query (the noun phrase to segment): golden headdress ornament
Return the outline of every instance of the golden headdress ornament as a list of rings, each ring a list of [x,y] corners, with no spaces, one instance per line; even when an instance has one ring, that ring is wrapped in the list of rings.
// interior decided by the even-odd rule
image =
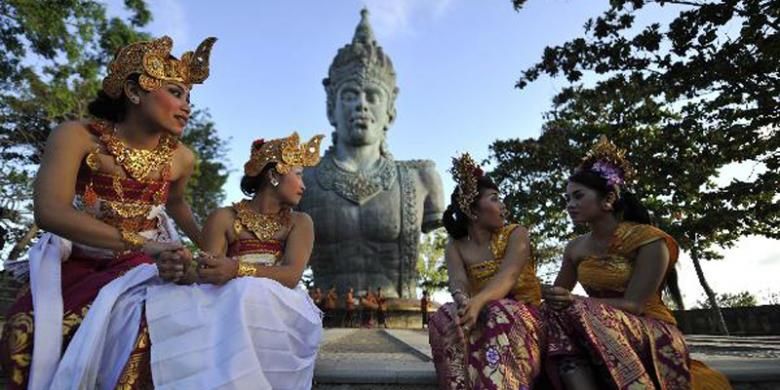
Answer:
[[[580,168],[590,170],[605,179],[610,186],[621,186],[634,180],[636,173],[625,155],[626,151],[618,147],[608,140],[606,136],[602,135],[600,139],[591,149],[582,160]]]
[[[166,35],[156,40],[137,42],[124,47],[117,54],[108,67],[108,73],[103,82],[103,91],[112,98],[116,99],[122,95],[124,82],[131,74],[139,74],[139,84],[145,91],[152,91],[161,87],[164,81],[172,81],[184,83],[189,86],[193,84],[200,84],[209,77],[209,58],[211,50],[216,38],[212,37],[206,38],[197,48],[194,52],[190,51],[183,54],[180,60],[170,54],[173,44],[172,39]]]
[[[283,138],[266,141],[262,139],[256,140],[252,145],[250,158],[244,167],[244,173],[248,176],[255,176],[261,173],[267,164],[277,162],[275,169],[281,174],[288,174],[293,166],[310,167],[317,165],[320,159],[320,144],[325,135],[315,135],[306,143],[300,145],[298,133],[294,132],[290,137]]]
[[[457,185],[457,190],[456,199],[460,210],[469,217],[473,217],[471,210],[471,204],[479,197],[478,183],[478,179],[484,175],[483,170],[478,166],[469,153],[464,153],[459,156],[452,158],[453,167],[449,170],[453,178]]]

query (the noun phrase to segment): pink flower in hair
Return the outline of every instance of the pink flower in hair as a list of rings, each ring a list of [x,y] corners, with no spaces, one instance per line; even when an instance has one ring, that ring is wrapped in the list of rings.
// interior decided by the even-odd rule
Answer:
[[[591,168],[591,171],[597,174],[606,180],[609,186],[620,186],[624,184],[624,179],[623,179],[621,170],[612,164],[603,160],[601,160],[594,163]]]

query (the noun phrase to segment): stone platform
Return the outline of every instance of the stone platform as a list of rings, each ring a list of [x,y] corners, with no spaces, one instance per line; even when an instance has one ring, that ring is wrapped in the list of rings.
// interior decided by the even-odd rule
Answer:
[[[315,389],[330,390],[374,389],[378,390],[405,389],[411,390],[436,389],[435,371],[432,363],[427,331],[403,329],[325,329],[315,372]],[[701,360],[727,375],[736,390],[759,390],[780,389],[780,337],[728,337],[691,335],[687,337],[694,358]]]

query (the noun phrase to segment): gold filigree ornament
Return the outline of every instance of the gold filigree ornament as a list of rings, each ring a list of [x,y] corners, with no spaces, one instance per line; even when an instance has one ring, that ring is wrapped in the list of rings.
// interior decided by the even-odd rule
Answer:
[[[146,241],[144,237],[139,234],[135,232],[124,230],[120,230],[122,240],[125,245],[125,250],[129,251],[141,249]]]
[[[307,143],[300,144],[297,132],[295,132],[290,136],[285,138],[275,139],[268,141],[261,139],[257,140],[252,144],[250,158],[244,167],[244,171],[247,176],[256,176],[261,173],[267,164],[272,163],[276,163],[276,171],[283,175],[289,173],[292,167],[298,166],[303,167],[309,167],[316,166],[320,160],[320,151],[321,141],[325,135],[314,135]]]
[[[452,158],[453,167],[449,170],[453,178],[457,185],[457,196],[456,194],[457,205],[464,214],[472,218],[475,217],[471,211],[471,204],[479,197],[478,183],[478,179],[484,175],[482,169],[478,166],[469,153],[464,153],[459,156]]]
[[[146,218],[149,214],[153,206],[146,204],[121,201],[114,201],[104,200],[103,203],[106,212],[113,216],[117,216],[125,219],[134,218]]]
[[[236,277],[250,277],[256,275],[256,268],[253,264],[246,262],[242,261],[238,261],[237,273]]]
[[[170,54],[174,42],[167,35],[155,40],[138,42],[123,47],[108,66],[108,73],[103,82],[103,91],[110,97],[116,99],[122,96],[125,81],[130,75],[139,74],[138,84],[146,91],[152,91],[160,88],[166,81],[183,83],[188,86],[201,83],[209,77],[209,60],[211,49],[217,38],[212,37],[206,38],[197,48],[194,53],[190,51],[183,54],[180,60]]]
[[[262,214],[251,209],[249,205],[248,201],[241,201],[233,205],[238,220],[246,229],[250,231],[261,241],[270,241],[280,231],[286,227],[289,223],[291,210],[288,208],[283,208],[279,213],[270,215]]]
[[[101,138],[108,152],[114,157],[116,162],[126,171],[129,176],[136,180],[142,181],[146,179],[151,172],[165,168],[172,160],[174,152],[178,145],[178,141],[175,137],[168,135],[163,135],[157,146],[151,150],[139,149],[131,148],[115,135],[116,131],[108,133],[104,133]]]

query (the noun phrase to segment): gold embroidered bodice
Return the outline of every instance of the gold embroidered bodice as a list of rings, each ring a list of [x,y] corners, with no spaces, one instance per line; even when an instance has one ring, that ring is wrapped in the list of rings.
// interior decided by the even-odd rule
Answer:
[[[467,266],[467,273],[470,284],[472,296],[478,293],[499,270],[503,258],[507,247],[510,235],[519,225],[513,224],[505,226],[493,235],[491,239],[491,251],[493,255],[493,259],[476,264]],[[525,266],[510,294],[515,300],[536,306],[540,305],[541,299],[541,286],[539,280],[536,275],[536,265],[533,256]]]
[[[236,239],[228,246],[228,256],[235,257],[245,262],[270,266],[277,265],[281,262],[284,248],[284,242],[273,238],[280,231],[288,226],[290,217],[290,209],[284,210],[277,215],[269,216],[258,213],[248,208],[247,200],[233,204],[233,209],[236,215],[233,227]],[[241,238],[240,233],[245,230],[249,232],[255,237],[249,238]]]
[[[99,148],[87,155],[84,166],[79,172],[76,189],[76,206],[91,214],[107,224],[126,231],[139,232],[157,229],[159,222],[158,216],[163,212],[170,188],[168,174],[178,142],[174,137],[164,136],[156,149],[150,150],[131,149],[114,135],[113,126],[106,122],[94,122],[89,125],[89,131],[98,136],[105,151]],[[126,178],[117,173],[108,173],[101,170],[99,154],[112,156],[118,165],[127,173]],[[162,172],[162,179],[148,179],[149,174],[156,171]]]
[[[577,276],[579,282],[590,296],[604,298],[622,297],[626,290],[632,275],[636,252],[640,247],[659,240],[664,240],[669,250],[670,256],[669,269],[673,269],[678,257],[679,251],[677,244],[673,238],[658,228],[648,225],[624,222],[619,225],[606,255],[602,256],[588,256],[579,261],[577,265]],[[662,293],[660,289],[646,304],[643,315],[670,323],[676,324],[674,317],[662,300]]]

